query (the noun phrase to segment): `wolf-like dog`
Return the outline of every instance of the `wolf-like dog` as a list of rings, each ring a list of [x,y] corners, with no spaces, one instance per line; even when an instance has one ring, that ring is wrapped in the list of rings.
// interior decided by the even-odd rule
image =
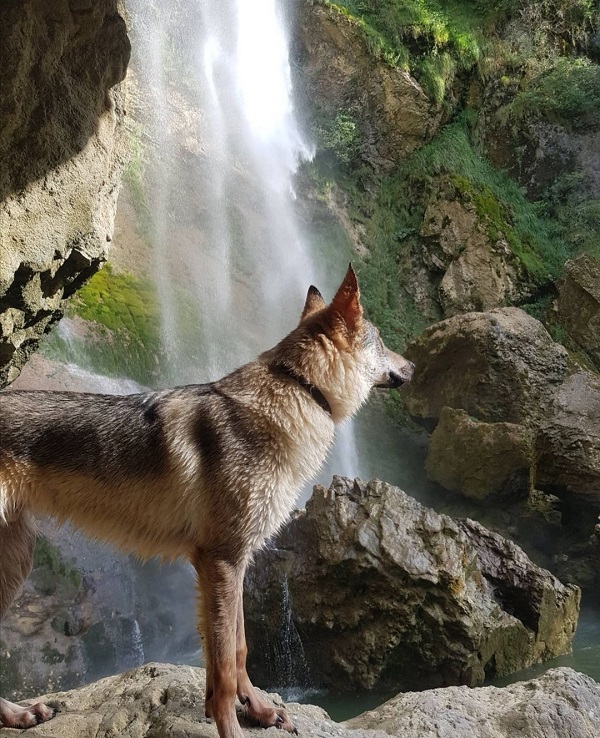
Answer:
[[[376,328],[363,317],[357,280],[351,266],[329,306],[315,287],[310,287],[298,326],[272,349],[216,382],[126,396],[40,391],[9,391],[0,393],[0,618],[5,612],[31,568],[35,536],[32,513],[53,516],[60,522],[68,520],[93,536],[144,557],[187,558],[196,570],[199,593],[199,629],[203,638],[207,677],[205,712],[215,720],[220,738],[243,738],[235,707],[236,695],[251,723],[265,727],[274,726],[296,732],[285,710],[266,703],[255,690],[247,674],[242,595],[244,573],[251,554],[285,522],[304,483],[319,471],[332,445],[335,425],[352,416],[365,401],[372,387],[398,387],[411,378],[414,365],[385,347]],[[28,727],[51,718],[54,711],[41,703],[23,707],[0,698],[0,723],[10,727]]]

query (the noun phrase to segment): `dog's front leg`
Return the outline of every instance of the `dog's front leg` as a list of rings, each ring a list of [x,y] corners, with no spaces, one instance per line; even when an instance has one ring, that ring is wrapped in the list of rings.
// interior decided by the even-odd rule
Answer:
[[[239,725],[235,708],[235,700],[237,688],[236,665],[236,616],[238,593],[244,575],[245,563],[233,561],[198,553],[193,562],[197,573],[200,592],[200,628],[202,633],[207,670],[206,714],[214,718],[220,738],[243,738],[243,734]]]
[[[251,682],[246,670],[247,648],[245,636],[243,605],[243,578],[238,591],[236,642],[237,696],[244,708],[245,716],[254,724],[266,728],[273,726],[297,734],[297,729],[290,720],[285,709],[281,708],[275,708],[259,696]]]

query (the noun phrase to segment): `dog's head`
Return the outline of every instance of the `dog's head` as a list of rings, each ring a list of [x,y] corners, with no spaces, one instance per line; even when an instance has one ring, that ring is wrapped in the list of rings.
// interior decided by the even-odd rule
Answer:
[[[356,274],[350,265],[345,277],[331,302],[328,306],[318,289],[310,286],[298,328],[278,345],[289,352],[285,361],[322,392],[331,406],[333,418],[337,422],[352,415],[363,403],[373,387],[392,388],[399,387],[410,380],[414,367],[412,363],[385,347],[378,329],[364,318]]]

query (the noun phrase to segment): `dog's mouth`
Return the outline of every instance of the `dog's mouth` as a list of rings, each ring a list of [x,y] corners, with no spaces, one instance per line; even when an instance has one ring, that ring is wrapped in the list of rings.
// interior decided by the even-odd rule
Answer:
[[[389,389],[395,389],[402,386],[411,380],[414,370],[414,364],[409,363],[406,371],[401,373],[393,371],[389,371],[386,380],[375,385],[376,388]]]
[[[398,388],[405,384],[409,379],[401,377],[400,375],[394,372],[389,372],[387,380],[379,383],[375,385],[376,388],[387,389],[391,389]]]

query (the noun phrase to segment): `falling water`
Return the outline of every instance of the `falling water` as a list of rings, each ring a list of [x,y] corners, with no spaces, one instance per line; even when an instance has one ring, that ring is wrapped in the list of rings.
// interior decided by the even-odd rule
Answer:
[[[340,254],[335,274],[316,273],[313,247],[301,229],[295,213],[294,176],[300,164],[313,156],[314,148],[300,126],[293,102],[286,4],[272,0],[197,1],[172,12],[138,0],[131,5],[135,69],[146,106],[142,117],[148,120],[151,224],[149,230],[155,256],[155,274],[161,301],[164,344],[170,358],[167,381],[178,383],[214,380],[277,342],[297,321],[308,285],[317,282],[329,295],[346,268],[347,254]],[[356,446],[351,423],[339,433],[335,455],[326,472],[359,475]]]

